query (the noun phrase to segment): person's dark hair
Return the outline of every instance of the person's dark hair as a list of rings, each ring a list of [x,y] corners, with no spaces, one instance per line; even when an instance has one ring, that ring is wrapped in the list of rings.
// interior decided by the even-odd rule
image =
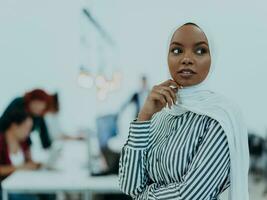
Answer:
[[[195,26],[201,29],[198,25],[192,22],[188,22],[186,23],[181,26],[190,25]]]
[[[48,94],[48,93],[41,89],[35,89],[31,91],[26,93],[24,96],[25,106],[26,104],[26,109],[28,109],[28,107],[31,101],[37,100],[42,101],[46,103],[47,107],[46,111],[47,111],[49,103],[50,103],[51,99],[51,95]]]
[[[59,112],[59,108],[60,110],[59,106],[59,102],[58,93],[54,93],[56,94],[51,95],[51,99],[48,107],[48,111]]]
[[[147,76],[143,75],[142,75],[141,79],[143,80],[141,81],[147,81]]]
[[[14,110],[1,117],[0,124],[0,131],[3,133],[10,128],[10,126],[14,123],[18,125],[22,124],[24,121],[30,117],[31,117],[30,114],[24,111],[18,110]]]

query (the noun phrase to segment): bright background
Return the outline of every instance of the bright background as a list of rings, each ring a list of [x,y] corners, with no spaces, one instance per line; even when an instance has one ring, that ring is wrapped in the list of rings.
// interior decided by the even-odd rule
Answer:
[[[94,0],[89,1],[73,0],[48,0],[44,1],[36,0],[0,0],[0,92],[0,110],[3,110],[12,99],[28,90],[38,87],[43,88],[51,92],[59,92],[61,103],[61,124],[65,130],[70,131],[85,127],[95,128],[95,117],[103,114],[117,112],[121,106],[139,86],[138,82],[140,75],[147,74],[151,86],[168,78],[166,59],[167,40],[173,28],[183,22],[195,19],[208,29],[211,34],[215,44],[214,51],[218,56],[213,81],[214,89],[222,93],[237,102],[243,111],[248,127],[258,134],[266,135],[267,123],[267,88],[267,38],[266,10],[267,4],[263,1],[234,1],[230,0],[220,1],[179,1],[175,0],[157,1]],[[120,70],[123,78],[120,89],[110,95],[103,101],[98,100],[95,89],[85,89],[78,86],[77,82],[80,66],[85,63],[90,63],[89,70],[96,72],[102,67],[105,71]],[[113,39],[116,45],[112,47],[99,37],[81,11],[84,7],[88,8],[92,14]],[[89,49],[81,41],[87,37]]]

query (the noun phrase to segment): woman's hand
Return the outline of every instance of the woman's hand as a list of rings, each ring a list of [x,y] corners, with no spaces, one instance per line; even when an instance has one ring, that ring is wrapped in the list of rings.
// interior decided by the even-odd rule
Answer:
[[[26,162],[26,163],[18,167],[18,169],[25,170],[36,170],[40,168],[41,166],[41,164],[39,163],[34,162],[30,161],[31,162]]]
[[[151,92],[149,94],[140,112],[139,112],[137,121],[143,121],[150,120],[153,114],[162,110],[167,104],[169,108],[176,102],[176,93],[181,86],[180,86],[174,81],[170,79],[160,84],[153,87]]]

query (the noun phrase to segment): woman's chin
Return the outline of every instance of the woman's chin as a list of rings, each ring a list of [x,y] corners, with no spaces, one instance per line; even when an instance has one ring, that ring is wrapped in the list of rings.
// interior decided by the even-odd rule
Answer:
[[[179,85],[183,87],[188,87],[197,85],[203,81],[204,80],[200,81],[201,80],[188,79],[174,78],[173,80]]]
[[[187,87],[196,85],[197,83],[192,82],[188,80],[175,80],[175,82],[179,85],[183,87]]]

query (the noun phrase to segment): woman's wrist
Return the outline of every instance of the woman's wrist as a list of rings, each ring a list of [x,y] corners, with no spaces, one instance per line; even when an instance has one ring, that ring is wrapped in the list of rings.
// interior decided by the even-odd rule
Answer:
[[[145,113],[141,111],[142,112],[139,112],[137,119],[137,121],[147,121],[151,120],[151,119],[153,115],[154,114],[151,114]]]

